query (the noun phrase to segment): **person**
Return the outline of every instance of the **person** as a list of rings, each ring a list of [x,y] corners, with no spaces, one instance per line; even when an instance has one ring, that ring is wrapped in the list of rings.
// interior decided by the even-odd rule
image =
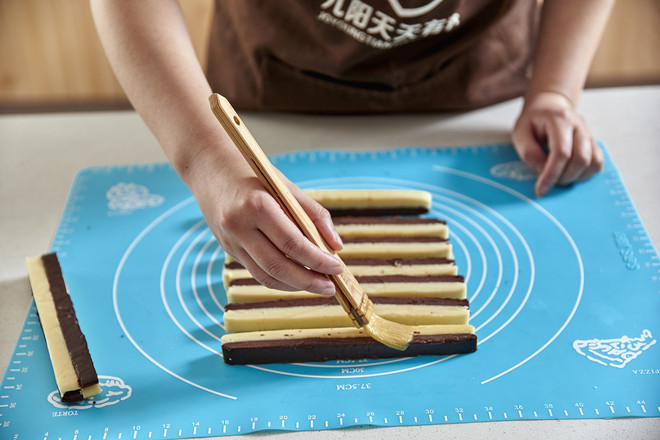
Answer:
[[[193,49],[186,24],[176,0],[91,0],[92,12],[103,45],[115,73],[129,99],[158,140],[182,180],[190,187],[209,227],[225,251],[243,264],[262,285],[281,290],[305,290],[326,295],[334,294],[334,286],[325,275],[338,274],[343,269],[336,259],[312,245],[288,219],[274,199],[266,192],[209,109],[208,98],[213,91],[223,93],[236,108],[324,112],[367,112],[463,110],[482,106],[524,94],[524,104],[511,136],[521,160],[539,174],[534,189],[540,197],[555,185],[568,185],[588,178],[601,170],[604,156],[576,108],[593,57],[614,0],[543,0],[541,7],[536,0],[339,0],[217,1],[210,43],[208,77],[203,71]],[[287,184],[333,250],[343,246],[328,213],[288,180]]]

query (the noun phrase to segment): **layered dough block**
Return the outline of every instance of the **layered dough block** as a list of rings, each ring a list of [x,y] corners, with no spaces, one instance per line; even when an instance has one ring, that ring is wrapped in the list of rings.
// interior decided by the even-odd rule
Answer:
[[[442,275],[430,276],[386,275],[384,276],[355,276],[364,291],[369,297],[435,297],[465,299],[467,295],[463,277],[459,275]],[[293,299],[316,298],[319,295],[305,291],[281,291],[268,288],[260,284],[252,278],[234,279],[226,290],[229,303],[243,303],[267,301],[275,298],[292,300]]]
[[[251,331],[316,328],[320,325],[327,327],[352,327],[352,321],[334,298],[314,296],[306,299],[288,300],[278,300],[241,304],[230,304],[226,306],[224,318],[225,330],[232,333]],[[373,296],[374,310],[376,314],[388,320],[410,325],[467,324],[469,315],[468,301],[446,298],[421,298],[377,297]]]
[[[386,319],[415,327],[415,337],[407,350],[403,352],[386,347],[354,327],[350,319],[334,298],[328,298],[304,291],[278,291],[261,286],[239,263],[228,256],[223,267],[223,279],[228,301],[224,316],[225,330],[230,333],[222,337],[223,355],[226,362],[234,364],[313,361],[410,356],[430,354],[468,353],[476,350],[476,335],[469,323],[469,305],[464,278],[459,274],[453,258],[446,221],[419,215],[430,212],[431,195],[425,191],[377,190],[306,191],[332,213],[335,226],[344,244],[344,249],[338,253],[374,304],[374,313]]]
[[[91,358],[86,340],[79,326],[71,299],[67,290],[58,259],[56,254],[52,253],[41,256],[28,258],[27,262],[29,277],[35,303],[47,345],[60,396],[62,402],[76,402],[95,395],[101,392],[96,371]]]
[[[406,259],[400,258],[364,258],[351,257],[342,259],[354,276],[374,276],[397,275],[419,276],[440,275],[457,275],[457,268],[453,260],[446,258],[410,258]],[[243,279],[251,277],[250,273],[239,263],[228,256],[223,269],[223,283],[226,290],[235,279]]]
[[[415,326],[413,339],[405,351],[399,351],[386,346],[369,337],[364,331],[353,327],[281,330],[227,334],[222,337],[223,357],[227,364],[251,364],[323,361],[345,359],[386,358],[426,355],[442,355],[472,352],[476,350],[477,338],[471,325],[430,325],[428,326]]]
[[[431,204],[431,194],[425,191],[413,190],[376,190],[372,189],[356,190],[320,190],[306,189],[305,193],[329,210],[332,216],[361,215],[374,215],[378,216],[391,215],[416,215],[429,213]]]

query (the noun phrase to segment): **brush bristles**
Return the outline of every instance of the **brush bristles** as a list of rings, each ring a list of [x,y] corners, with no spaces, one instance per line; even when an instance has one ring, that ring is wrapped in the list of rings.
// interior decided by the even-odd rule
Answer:
[[[412,327],[385,319],[374,313],[374,303],[362,292],[362,298],[359,306],[351,310],[352,318],[356,327],[362,328],[374,339],[389,347],[402,351],[406,350],[413,337],[413,331]]]
[[[413,337],[414,333],[413,328],[409,326],[395,322],[387,320],[373,313],[369,318],[367,324],[363,327],[371,337],[389,347],[402,351],[406,350]]]

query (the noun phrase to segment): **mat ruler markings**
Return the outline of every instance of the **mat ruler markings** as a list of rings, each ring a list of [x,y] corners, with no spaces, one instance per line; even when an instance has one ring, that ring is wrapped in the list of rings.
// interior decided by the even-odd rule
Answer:
[[[256,416],[237,423],[229,419],[220,420],[216,426],[203,426],[198,422],[192,422],[186,426],[174,426],[170,424],[163,424],[160,429],[148,430],[138,425],[124,431],[116,431],[109,426],[97,435],[80,436],[78,428],[72,426],[70,439],[78,440],[84,438],[88,440],[105,440],[129,438],[136,439],[155,438],[179,438],[183,436],[191,436],[241,433],[246,428],[251,431],[263,427],[280,426],[288,430],[306,430],[306,426],[314,429],[335,428],[340,426],[361,425],[368,421],[382,421],[389,425],[392,417],[401,425],[427,425],[439,420],[449,423],[455,423],[485,420],[492,420],[498,412],[492,407],[482,407],[482,413],[476,412],[471,414],[463,408],[455,408],[453,412],[438,415],[438,411],[431,408],[413,416],[404,410],[395,411],[391,414],[379,416],[374,412],[368,411],[356,417],[346,413],[337,413],[337,420],[320,420],[314,415],[309,414],[296,421],[290,415],[280,415],[277,421],[265,421]],[[591,413],[598,415],[601,411],[597,408],[587,412],[582,403],[576,403],[574,408],[557,409],[551,404],[544,404],[533,410],[526,409],[530,405],[517,405],[499,414],[505,420],[523,418],[525,410],[537,417],[542,409],[554,418],[588,418]],[[613,401],[605,402],[608,412],[618,414]],[[632,410],[630,405],[622,406],[621,412],[628,415]],[[647,409],[638,401],[633,404],[639,405],[646,414]],[[49,440],[48,433],[44,433],[43,440]],[[660,416],[660,406],[655,409]],[[64,438],[58,435],[58,440]]]
[[[28,315],[13,356],[7,369],[7,375],[6,380],[0,390],[0,428],[9,428],[11,425],[11,419],[12,411],[17,408],[16,397],[19,393],[23,392],[24,384],[29,382],[30,362],[40,341],[42,336],[40,326],[34,305],[32,303]]]
[[[201,427],[199,422],[192,422],[192,429],[188,427],[176,427],[165,423],[162,428],[162,438],[179,437],[183,435],[191,435],[196,436],[200,430],[211,436],[217,430],[225,434],[240,433],[243,426],[249,425],[253,431],[257,428],[258,417],[254,417],[242,424],[235,425],[229,420],[222,420],[220,424],[221,428],[215,426]],[[104,440],[111,439],[120,439],[126,436],[134,439],[141,438],[152,438],[153,432],[144,430],[139,426],[133,426],[131,430],[125,431],[115,431],[108,427],[99,435],[88,435],[87,440],[100,439]],[[448,423],[462,422],[470,419],[463,408],[455,408],[454,414],[444,414],[441,419]],[[395,415],[400,424],[417,425],[424,425],[426,418],[420,415],[420,417],[404,418],[406,411],[396,411]],[[302,425],[308,425],[312,428],[320,426],[314,423],[315,416],[309,414],[302,420],[296,421],[293,429],[300,429]],[[378,417],[372,412],[368,412],[362,417],[353,418],[356,426],[364,422],[363,417],[367,418],[372,422],[379,418],[387,424],[388,416]],[[504,419],[509,419],[511,413],[516,414],[523,419],[523,405],[515,405],[511,410],[500,413]],[[558,411],[565,417],[577,418],[575,412],[568,409],[563,409]],[[558,418],[550,403],[542,405],[550,416]],[[575,407],[580,416],[584,417],[586,413],[584,407],[581,403],[576,403]],[[345,426],[344,421],[347,417],[345,413],[338,413],[338,426]],[[494,411],[492,407],[484,407],[484,411],[490,421],[492,420]],[[429,422],[433,423],[435,410],[424,410]],[[616,414],[614,402],[605,402],[609,412]],[[286,427],[284,422],[290,420],[288,415],[279,416],[282,427]],[[78,429],[72,427],[71,433],[74,439],[78,440]],[[333,424],[330,420],[324,420],[321,426],[328,428]],[[480,414],[474,413],[470,416],[474,420],[480,420]],[[646,414],[646,408],[639,400],[637,403]],[[268,427],[275,425],[272,421],[262,422]],[[599,408],[593,408],[593,414],[600,414]],[[625,406],[626,414],[631,412],[630,406]],[[534,417],[538,417],[538,412],[533,410]],[[43,439],[48,440],[48,433],[45,433]],[[287,424],[286,428],[291,429],[292,424]],[[656,410],[660,415],[660,406]],[[8,398],[3,393],[2,398]]]
[[[624,263],[629,270],[638,270],[643,266],[652,270],[653,275],[651,276],[652,280],[658,287],[657,293],[660,293],[660,285],[656,284],[660,281],[660,260],[649,237],[644,228],[628,195],[615,170],[610,170],[605,181],[606,185],[610,187],[609,193],[613,198],[614,205],[620,212],[620,216],[625,219],[629,219],[625,225],[625,231],[614,231],[614,239]]]

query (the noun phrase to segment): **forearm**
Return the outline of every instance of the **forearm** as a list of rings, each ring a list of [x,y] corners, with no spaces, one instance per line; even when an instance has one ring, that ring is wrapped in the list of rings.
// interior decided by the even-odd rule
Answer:
[[[327,294],[334,294],[334,286],[324,274],[339,274],[343,269],[341,263],[305,238],[255,176],[211,111],[208,100],[211,90],[195,54],[178,3],[174,0],[91,0],[93,15],[105,50],[117,77],[132,103],[159,141],[176,170],[192,191],[209,227],[226,253],[235,257],[261,282],[275,288],[301,290]],[[333,228],[329,214],[295,187],[290,185],[328,243],[336,250],[341,249],[341,242]]]
[[[573,107],[576,106],[587,76],[591,62],[597,48],[611,10],[614,0],[544,0],[537,46],[533,67],[533,74],[526,95],[527,100],[541,93],[551,92],[562,95],[570,101]]]
[[[151,0],[129,1],[90,0],[97,28],[109,60],[118,79],[134,107],[157,138],[176,170],[188,182],[188,169],[198,156],[212,153],[217,156],[236,154],[224,132],[209,109],[208,100],[211,90],[195,54],[183,16],[176,1]]]

